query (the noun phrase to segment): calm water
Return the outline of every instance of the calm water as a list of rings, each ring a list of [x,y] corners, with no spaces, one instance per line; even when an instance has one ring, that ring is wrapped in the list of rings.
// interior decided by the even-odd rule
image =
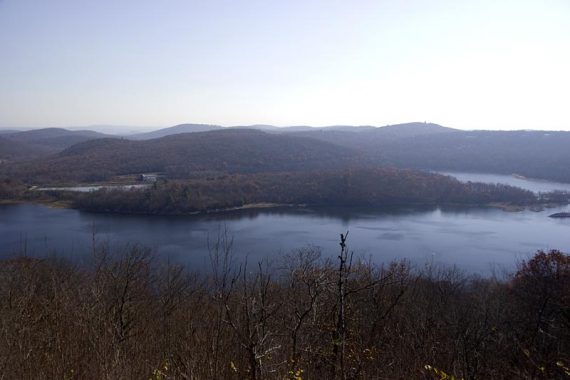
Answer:
[[[540,192],[549,192],[557,190],[566,191],[570,192],[570,183],[561,183],[542,180],[522,178],[506,175],[492,174],[476,173],[454,172],[438,172],[438,173],[454,177],[463,182],[472,182],[495,183],[505,184],[529,190],[537,193]]]
[[[454,264],[467,271],[488,274],[493,266],[512,268],[517,259],[526,258],[538,249],[559,249],[570,252],[570,220],[547,218],[553,212],[570,211],[570,206],[535,212],[528,211],[513,213],[492,209],[443,209],[384,211],[357,210],[353,209],[253,211],[213,216],[163,217],[106,215],[81,212],[76,210],[52,209],[38,204],[0,206],[0,256],[7,257],[25,250],[29,255],[44,256],[56,250],[59,255],[81,260],[89,255],[94,231],[97,240],[107,242],[112,246],[119,247],[131,242],[138,242],[155,249],[160,257],[183,263],[195,270],[207,269],[208,239],[214,240],[220,229],[227,229],[234,239],[234,253],[239,260],[247,257],[250,262],[266,258],[278,264],[285,253],[310,245],[322,247],[324,255],[334,258],[338,255],[338,235],[348,230],[350,247],[355,253],[378,263],[405,258],[418,265],[428,262]]]

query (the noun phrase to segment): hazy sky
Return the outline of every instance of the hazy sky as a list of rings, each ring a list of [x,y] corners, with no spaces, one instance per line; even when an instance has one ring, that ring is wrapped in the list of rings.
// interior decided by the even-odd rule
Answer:
[[[104,124],[168,126],[185,122],[221,124],[329,125],[333,124],[380,125],[411,121],[429,121],[457,128],[512,129],[570,129],[570,0],[413,1],[297,0],[270,1],[82,0],[0,0],[0,127],[65,126]]]

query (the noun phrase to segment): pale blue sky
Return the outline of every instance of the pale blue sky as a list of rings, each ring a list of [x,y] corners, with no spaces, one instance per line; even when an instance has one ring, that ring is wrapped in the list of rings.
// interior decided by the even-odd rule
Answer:
[[[230,125],[261,123],[279,125],[381,125],[412,121],[430,121],[457,128],[508,129],[570,129],[570,0],[466,1],[383,1],[285,0],[281,1],[73,0],[0,0],[0,127],[76,126],[98,124],[165,126],[188,122]]]

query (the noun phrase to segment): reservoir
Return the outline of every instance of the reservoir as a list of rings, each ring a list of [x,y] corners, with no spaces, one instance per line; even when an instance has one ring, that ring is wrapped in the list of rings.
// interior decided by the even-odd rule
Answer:
[[[527,258],[540,249],[558,249],[570,253],[570,219],[548,218],[551,213],[570,211],[568,206],[553,208],[538,212],[529,211],[511,212],[487,208],[441,208],[384,210],[340,209],[277,209],[251,210],[213,215],[187,216],[132,216],[89,213],[70,209],[57,209],[35,204],[0,205],[0,258],[6,258],[23,253],[31,256],[46,257],[54,253],[80,263],[91,255],[94,238],[97,244],[104,243],[117,250],[129,244],[137,243],[152,248],[160,259],[185,264],[191,270],[202,271],[208,268],[208,245],[216,240],[221,230],[233,239],[232,251],[237,262],[247,259],[249,263],[265,260],[275,266],[282,265],[285,255],[300,248],[315,247],[321,249],[323,256],[336,260],[339,248],[339,234],[349,232],[348,244],[355,256],[377,263],[406,259],[418,267],[428,264],[454,265],[467,272],[488,275],[495,271],[512,270],[518,260]]]
[[[93,244],[105,244],[118,251],[131,244],[139,244],[151,248],[159,259],[183,264],[191,270],[204,271],[209,267],[209,253],[214,242],[223,234],[232,240],[232,252],[236,262],[257,262],[263,260],[277,267],[282,264],[285,256],[297,250],[309,247],[321,250],[323,256],[336,260],[339,248],[339,234],[349,232],[348,244],[356,257],[379,264],[397,260],[407,260],[417,267],[433,264],[458,267],[466,272],[484,275],[514,269],[518,261],[528,258],[538,250],[558,249],[570,253],[570,219],[548,218],[551,214],[570,211],[570,206],[556,207],[537,212],[530,211],[512,212],[489,208],[448,208],[444,207],[397,209],[319,208],[293,208],[246,210],[220,214],[185,216],[136,216],[89,213],[70,209],[57,209],[35,204],[0,205],[0,258],[7,258],[19,254],[41,257],[56,254],[80,263],[91,255]],[[463,181],[510,184],[536,192],[559,190],[570,191],[570,184],[533,180],[504,175],[442,172]]]
[[[437,173],[454,177],[463,182],[499,183],[521,188],[532,191],[536,193],[556,191],[563,191],[570,192],[570,183],[565,183],[553,182],[545,180],[524,178],[519,176],[481,173],[453,172],[445,172],[439,171]]]

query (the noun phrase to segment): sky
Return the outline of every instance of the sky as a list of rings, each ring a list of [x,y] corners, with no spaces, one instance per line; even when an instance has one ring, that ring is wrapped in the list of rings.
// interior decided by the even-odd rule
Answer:
[[[384,125],[423,120],[461,129],[537,129],[570,130],[570,0],[395,1],[277,0],[250,1],[232,0],[119,0],[0,0],[0,128],[103,125],[144,126],[169,126],[182,123],[201,123],[227,125],[270,124],[275,125]]]

